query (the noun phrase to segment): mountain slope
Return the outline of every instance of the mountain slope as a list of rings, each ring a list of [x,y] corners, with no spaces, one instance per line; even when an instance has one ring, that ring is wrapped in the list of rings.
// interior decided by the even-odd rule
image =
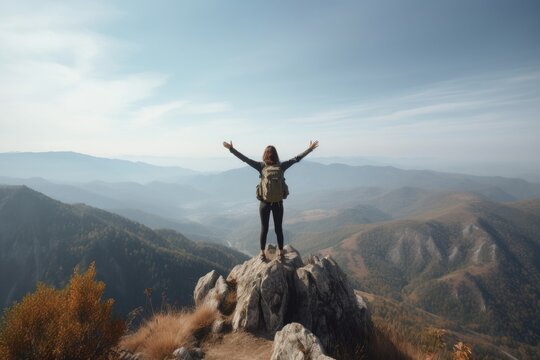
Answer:
[[[191,303],[191,292],[198,278],[213,269],[225,273],[235,264],[247,259],[244,255],[222,246],[194,243],[177,233],[171,232],[164,234],[158,233],[144,226],[113,214],[83,205],[67,205],[47,197],[26,187],[13,187],[1,186],[0,194],[0,305],[4,307],[21,298],[25,293],[34,289],[37,280],[63,287],[76,265],[85,267],[92,261],[96,262],[98,279],[107,282],[106,295],[116,299],[115,310],[124,314],[145,303],[144,289],[153,288],[152,302],[159,307],[164,293],[172,303],[185,305]]]
[[[190,239],[197,240],[202,240],[208,242],[219,243],[223,237],[219,230],[208,227],[192,221],[173,220],[148,213],[140,210],[132,209],[109,209],[109,211],[136,222],[138,222],[153,229],[171,229],[180,232]]]
[[[64,184],[51,182],[40,178],[25,179],[4,177],[0,176],[0,184],[13,185],[24,185],[55,199],[67,203],[82,203],[112,212],[144,224],[152,228],[163,227],[171,228],[183,232],[203,235],[210,232],[201,225],[184,220],[173,220],[184,217],[186,210],[182,207],[190,207],[208,196],[190,187],[174,183],[152,182],[145,184],[130,182],[112,183],[96,182],[73,184]]]
[[[361,289],[407,302],[441,316],[456,320],[471,329],[495,335],[505,335],[534,345],[540,341],[540,309],[537,305],[540,301],[540,213],[530,209],[538,209],[540,200],[515,203],[508,205],[490,202],[471,194],[448,194],[446,199],[447,206],[407,219],[352,227],[339,239],[329,240],[325,253],[330,253],[345,267]]]
[[[446,345],[447,351],[452,351],[452,345],[461,341],[472,346],[474,359],[502,359],[506,360],[529,359],[537,359],[540,354],[540,348],[514,341],[510,344],[507,344],[499,338],[476,332],[461,326],[451,319],[435,315],[406,303],[368,293],[357,291],[367,303],[375,327],[386,329],[397,336],[398,342],[405,340],[419,349],[430,349]],[[441,339],[437,347],[437,338]],[[425,354],[420,358],[426,358]],[[440,329],[444,329],[441,334]]]

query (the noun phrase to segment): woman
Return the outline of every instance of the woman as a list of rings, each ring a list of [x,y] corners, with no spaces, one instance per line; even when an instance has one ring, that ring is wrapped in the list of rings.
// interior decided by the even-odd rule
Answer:
[[[264,253],[269,225],[270,213],[273,215],[274,225],[278,243],[277,256],[280,260],[283,256],[283,245],[284,239],[282,227],[283,215],[283,201],[275,202],[268,202],[261,199],[259,211],[261,222],[260,245],[261,250],[260,257],[263,260],[267,259]],[[282,163],[280,161],[277,151],[274,146],[270,145],[265,148],[261,162],[255,161],[243,155],[234,148],[232,142],[223,142],[223,146],[241,160],[258,171],[261,177],[264,167],[269,166],[278,165],[282,172],[285,172],[289,167],[298,162],[313,150],[318,147],[318,141],[311,141],[307,150],[293,158]]]

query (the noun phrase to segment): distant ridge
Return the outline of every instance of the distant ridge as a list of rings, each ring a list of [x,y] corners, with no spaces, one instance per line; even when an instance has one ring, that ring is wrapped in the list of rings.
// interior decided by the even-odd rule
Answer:
[[[140,162],[91,156],[79,153],[66,151],[67,152],[24,152],[0,153],[0,175],[18,178],[27,178],[40,177],[45,179],[66,182],[85,182],[97,180],[116,182],[125,181],[146,182],[160,180],[175,181],[184,176],[196,174],[195,171],[179,167],[170,167],[158,166]]]
[[[132,182],[143,184],[154,182],[172,183],[184,186],[184,193],[181,197],[183,202],[193,202],[196,207],[202,202],[248,201],[253,199],[252,189],[258,181],[258,173],[240,163],[239,168],[212,174],[198,172],[179,167],[165,167],[130,161],[95,157],[71,152],[50,152],[48,153],[0,153],[0,181],[2,177],[10,184],[21,184],[28,179],[39,178],[61,184],[69,184],[94,192],[95,186],[91,184],[96,182],[119,183]],[[292,190],[288,203],[303,202],[300,207],[309,207],[324,202],[329,198],[333,202],[336,192],[340,192],[345,199],[365,201],[358,199],[358,188],[376,188],[388,190],[410,187],[433,191],[459,191],[474,192],[495,201],[515,201],[540,196],[540,184],[531,183],[521,179],[496,176],[480,176],[422,170],[406,170],[388,166],[375,166],[371,165],[353,166],[338,164],[323,165],[315,162],[303,161],[286,172],[287,181]],[[114,196],[100,188],[97,194],[109,199],[115,199],[118,189],[110,189]],[[145,189],[137,189],[134,193],[128,195],[128,199],[134,199],[145,193]],[[119,204],[112,204],[106,208],[116,208],[127,207]],[[301,192],[310,196],[297,197]],[[121,188],[124,184],[118,184],[117,188]],[[157,215],[166,216],[162,213]]]
[[[507,201],[518,200],[540,196],[540,184],[532,183],[516,178],[508,178],[497,176],[479,176],[463,174],[447,173],[425,170],[405,170],[389,166],[374,166],[370,165],[354,166],[339,164],[325,165],[308,161],[302,161],[287,171],[286,178],[292,193],[287,203],[301,201],[305,204],[315,205],[329,197],[334,197],[333,192],[339,192],[350,191],[344,197],[348,199],[357,199],[356,193],[358,188],[374,187],[384,189],[397,189],[403,187],[413,187],[435,191],[464,191],[478,193],[496,201]],[[250,168],[244,167],[217,174],[200,174],[181,181],[208,193],[216,194],[220,200],[227,200],[253,198],[252,189],[258,178],[258,174]],[[296,197],[300,193],[311,193],[308,197]]]

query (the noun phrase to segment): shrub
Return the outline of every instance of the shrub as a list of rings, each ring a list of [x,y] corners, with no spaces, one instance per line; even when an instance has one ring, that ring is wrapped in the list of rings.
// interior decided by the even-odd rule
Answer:
[[[87,271],[82,275],[76,267],[67,287],[59,291],[40,283],[34,293],[26,295],[20,302],[7,309],[0,325],[0,358],[8,360],[23,359],[61,360],[66,359],[107,359],[125,330],[124,321],[112,319],[112,308],[114,300],[110,299],[101,301],[105,287],[105,283],[95,281],[95,266],[93,262]]]
[[[471,360],[472,358],[472,350],[470,346],[461,342],[459,342],[453,346],[453,359],[456,360]]]
[[[145,358],[154,359],[162,359],[171,355],[174,350],[183,346],[189,348],[193,348],[206,334],[209,331],[212,324],[219,316],[216,310],[203,304],[193,310],[171,311],[155,314],[152,318],[148,320],[134,333],[124,338],[119,345],[121,349],[126,349],[133,353],[140,353],[144,354]]]

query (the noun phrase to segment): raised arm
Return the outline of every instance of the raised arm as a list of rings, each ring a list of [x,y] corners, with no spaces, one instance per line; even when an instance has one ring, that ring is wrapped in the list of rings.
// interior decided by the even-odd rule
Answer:
[[[318,140],[314,141],[310,141],[309,148],[300,154],[282,163],[281,166],[282,170],[284,171],[294,164],[300,161],[301,160],[310,153],[316,148],[317,148],[319,144]]]
[[[223,146],[228,149],[231,153],[244,162],[259,172],[263,171],[262,170],[262,165],[261,163],[251,159],[247,157],[238,151],[233,147],[232,140],[228,143],[224,141]]]

